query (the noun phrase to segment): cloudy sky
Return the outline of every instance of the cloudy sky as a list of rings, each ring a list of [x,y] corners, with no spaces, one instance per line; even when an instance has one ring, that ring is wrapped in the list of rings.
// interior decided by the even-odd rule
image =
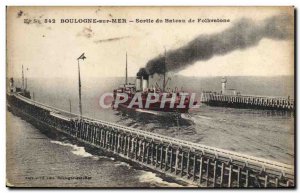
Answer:
[[[230,28],[237,22],[244,18],[252,20],[258,24],[266,19],[279,14],[287,14],[293,16],[293,9],[289,7],[281,8],[267,7],[261,8],[255,7],[241,8],[193,7],[175,8],[167,7],[163,8],[155,7],[142,8],[138,7],[132,8],[82,7],[9,7],[7,13],[7,54],[8,76],[20,77],[22,64],[29,69],[27,77],[62,77],[77,78],[77,59],[84,51],[87,59],[81,62],[82,75],[93,77],[108,76],[124,76],[125,70],[125,53],[128,52],[128,70],[129,76],[135,76],[139,69],[146,65],[148,61],[164,53],[164,48],[168,51],[178,49],[199,36],[204,35],[218,34],[225,30]],[[282,75],[293,75],[293,66],[294,44],[292,38],[284,39],[278,39],[262,38],[258,43],[243,49],[237,49],[222,55],[216,55],[206,60],[201,60],[190,63],[185,68],[175,73],[187,76],[228,76],[251,75],[265,76]],[[104,19],[110,19],[125,18],[129,20],[142,19],[190,19],[206,18],[215,19],[230,19],[229,23],[160,23],[156,23],[86,24],[61,24],[60,19],[81,19],[79,18]],[[55,19],[56,23],[50,24],[24,23],[24,19],[37,19],[43,21],[47,19]]]

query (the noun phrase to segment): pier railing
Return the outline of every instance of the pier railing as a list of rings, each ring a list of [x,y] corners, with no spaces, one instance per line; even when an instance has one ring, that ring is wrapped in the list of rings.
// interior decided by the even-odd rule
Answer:
[[[63,110],[36,102],[16,94],[10,97],[9,103],[12,110],[32,123],[46,126],[57,130],[77,139],[78,140],[87,144],[111,153],[130,161],[135,162],[144,167],[149,168],[173,177],[203,187],[294,187],[294,167],[290,165],[226,150],[220,149],[169,137],[108,122],[89,118],[70,113]]]

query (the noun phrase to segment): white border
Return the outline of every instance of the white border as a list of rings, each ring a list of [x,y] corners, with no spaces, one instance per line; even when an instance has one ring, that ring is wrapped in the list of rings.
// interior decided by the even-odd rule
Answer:
[[[2,0],[0,3],[0,59],[1,62],[0,67],[0,86],[1,92],[0,97],[0,122],[1,126],[0,137],[0,149],[1,155],[0,161],[1,165],[0,170],[0,192],[9,192],[10,190],[5,187],[5,182],[6,170],[5,166],[6,138],[5,127],[6,129],[5,120],[5,112],[6,108],[5,101],[5,95],[6,91],[5,84],[6,71],[5,50],[6,50],[5,45],[5,28],[5,15],[6,5],[13,5],[17,6],[26,5],[41,5],[46,6],[50,5],[55,6],[66,6],[70,5],[77,6],[85,6],[89,5],[100,6],[98,5],[106,6],[110,5],[117,6],[127,6],[138,5],[145,6],[149,5],[153,6],[164,6],[168,5],[179,6],[247,6],[255,5],[266,6],[283,6],[294,5],[299,10],[300,5],[300,1],[294,0],[274,0],[270,1],[264,0],[239,1],[235,0],[209,0],[205,1],[187,0],[175,0],[171,1],[153,0],[146,0],[142,1],[136,0],[104,0],[100,1],[94,0],[84,0],[80,1],[70,0],[61,1],[45,0],[41,1],[35,0]],[[73,192],[73,190],[64,189],[64,190],[51,189],[46,192],[58,192],[62,191],[67,192]],[[38,192],[45,191],[44,189],[36,190],[30,189],[24,190],[17,190],[20,191],[34,191]],[[299,176],[297,176],[297,184],[299,187]],[[299,148],[297,145],[297,155],[299,155]],[[172,192],[175,190],[163,190],[168,192]],[[79,191],[86,192],[91,190],[81,190]],[[297,18],[297,26],[299,26],[299,21]],[[125,190],[116,190],[116,192],[120,192]],[[299,91],[299,83],[296,90]],[[297,74],[299,74],[299,67],[297,70]],[[137,190],[138,192],[142,192],[144,190]],[[299,169],[297,169],[297,174],[299,174]],[[218,190],[212,190],[212,192],[216,192]],[[296,167],[299,168],[298,162]],[[298,123],[298,116],[296,120]],[[283,191],[289,191],[287,190],[280,190]],[[296,63],[297,65],[298,61],[297,59]],[[298,110],[298,104],[296,108]],[[244,189],[242,192],[246,192]],[[297,96],[299,94],[297,91]]]

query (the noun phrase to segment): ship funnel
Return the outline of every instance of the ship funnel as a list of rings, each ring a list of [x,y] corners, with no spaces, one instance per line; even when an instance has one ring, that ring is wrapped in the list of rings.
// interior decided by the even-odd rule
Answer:
[[[143,91],[147,89],[149,86],[149,75],[145,69],[146,68],[141,68],[137,74],[136,85],[136,89],[139,90]]]
[[[140,91],[142,87],[142,77],[137,75],[136,80],[136,91]]]
[[[149,86],[149,76],[147,75],[148,76],[143,76],[142,79],[142,90],[145,91]]]

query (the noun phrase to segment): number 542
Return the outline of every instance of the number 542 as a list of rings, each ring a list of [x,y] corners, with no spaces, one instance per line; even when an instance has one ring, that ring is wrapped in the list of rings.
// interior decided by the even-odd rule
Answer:
[[[55,19],[46,19],[45,18],[44,23],[55,23]]]

